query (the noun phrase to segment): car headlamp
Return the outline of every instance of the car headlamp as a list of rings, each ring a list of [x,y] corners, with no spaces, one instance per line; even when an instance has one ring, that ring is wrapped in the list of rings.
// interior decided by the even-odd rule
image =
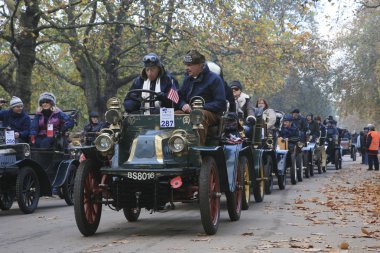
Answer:
[[[181,152],[187,148],[187,142],[186,138],[179,134],[176,134],[169,138],[168,144],[169,148],[172,152],[177,153]]]
[[[120,121],[122,117],[121,114],[118,110],[115,109],[111,109],[109,110],[105,113],[105,117],[106,121],[110,124],[115,125]]]
[[[98,151],[102,152],[106,152],[110,151],[113,147],[114,146],[114,142],[112,137],[113,136],[108,133],[101,133],[95,140],[95,146]]]

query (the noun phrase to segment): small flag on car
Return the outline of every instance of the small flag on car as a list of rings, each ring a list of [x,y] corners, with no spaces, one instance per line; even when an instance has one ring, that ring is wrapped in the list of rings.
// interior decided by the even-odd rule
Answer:
[[[174,103],[178,103],[179,101],[179,96],[177,90],[176,90],[172,88],[171,88],[167,96],[167,98],[174,102]]]

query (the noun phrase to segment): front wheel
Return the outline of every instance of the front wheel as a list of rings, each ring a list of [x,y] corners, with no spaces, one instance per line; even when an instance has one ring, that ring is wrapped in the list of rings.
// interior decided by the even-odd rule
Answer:
[[[266,162],[264,165],[264,170],[267,175],[267,179],[265,182],[265,194],[271,194],[273,190],[273,174],[272,176],[273,166],[272,158],[269,154],[266,158]]]
[[[339,150],[335,150],[334,159],[335,157],[335,166],[336,170],[340,169],[341,167],[340,163],[339,165],[340,157],[340,152]]]
[[[134,222],[138,220],[141,210],[141,208],[123,208],[123,212],[126,219],[130,222]]]
[[[77,169],[75,165],[71,165],[69,168],[67,178],[62,187],[62,195],[65,200],[66,204],[70,206],[74,204],[73,196],[74,194],[74,188],[76,169]]]
[[[291,184],[293,185],[297,184],[297,171],[296,173],[297,169],[296,160],[295,155],[292,155],[291,160],[290,174]]]
[[[243,156],[239,158],[240,162],[241,167],[242,165],[243,170],[243,174],[244,182],[242,195],[242,210],[248,210],[250,206],[251,198],[251,194],[252,186],[251,178],[248,161],[247,157]]]
[[[4,192],[0,194],[0,209],[4,211],[7,210],[8,210],[12,207],[15,196],[15,193],[13,192]]]
[[[297,172],[297,176],[298,182],[302,182],[303,180],[303,157],[301,152],[299,155],[298,153],[296,160]]]
[[[228,213],[231,221],[236,221],[240,219],[241,212],[242,208],[243,184],[244,180],[243,175],[243,169],[239,163],[237,168],[235,170],[234,180],[235,182],[235,188],[234,192],[227,191],[226,193],[227,205]]]
[[[101,203],[102,197],[98,187],[100,180],[100,175],[95,166],[94,162],[90,159],[84,161],[79,165],[75,179],[74,188],[74,209],[77,226],[80,231],[84,236],[88,236],[93,235],[96,231],[99,225],[100,220],[102,211],[102,205]]]
[[[204,229],[207,234],[212,235],[216,233],[218,229],[220,218],[220,198],[221,196],[218,171],[214,157],[207,156],[202,159],[202,164],[200,173],[199,178],[199,201],[201,217],[202,224]]]
[[[308,166],[309,162],[310,162],[308,155],[308,153],[304,153],[303,156],[304,160],[304,164],[308,165],[305,167],[305,172],[304,170],[305,176],[305,178],[309,178],[310,177],[309,173],[309,171],[311,175],[310,167]]]
[[[29,214],[34,212],[38,205],[40,194],[40,187],[38,178],[35,172],[32,168],[28,167],[22,167],[16,181],[16,196],[19,207],[25,214]]]

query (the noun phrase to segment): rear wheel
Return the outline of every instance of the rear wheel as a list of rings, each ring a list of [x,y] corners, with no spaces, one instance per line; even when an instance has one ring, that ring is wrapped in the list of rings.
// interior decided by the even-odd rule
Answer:
[[[16,193],[12,192],[7,191],[9,192],[4,192],[0,194],[0,209],[3,210],[8,210],[12,207],[15,196],[15,194]]]
[[[242,208],[243,184],[244,180],[243,175],[243,169],[240,165],[240,162],[235,170],[235,174],[234,178],[235,184],[235,190],[234,192],[226,191],[227,207],[229,216],[231,221],[236,221],[240,219],[241,212]]]
[[[123,212],[126,219],[130,222],[134,222],[138,220],[141,210],[141,208],[123,208]]]
[[[273,176],[272,172],[273,170],[273,166],[272,157],[269,155],[267,155],[265,164],[264,165],[264,170],[267,174],[267,179],[265,182],[265,194],[271,194],[273,190]]]
[[[305,164],[308,165],[310,161],[308,155],[308,153],[304,153],[303,155],[304,161]],[[309,173],[310,169],[309,166],[307,166],[305,168],[305,178],[309,178],[310,177]]]
[[[74,209],[76,222],[79,230],[84,236],[88,236],[93,235],[96,231],[99,225],[100,220],[102,211],[102,205],[101,203],[102,197],[98,187],[100,180],[100,175],[95,166],[93,161],[89,159],[82,162],[78,168],[74,186]]]
[[[311,152],[309,153],[308,154],[308,158],[309,158],[307,166],[308,166],[308,170],[309,170],[311,178],[313,175],[314,177],[314,170],[313,157],[313,153],[315,152]]]
[[[75,165],[71,165],[69,168],[68,172],[68,176],[62,187],[62,192],[63,198],[64,198],[66,203],[70,206],[74,204],[73,195],[74,197],[74,188],[76,169],[77,169]]]
[[[302,182],[303,180],[303,158],[302,153],[299,153],[297,156],[296,160],[297,170],[297,176],[298,182]]]
[[[201,217],[202,224],[204,229],[207,234],[212,235],[216,233],[218,229],[220,218],[220,195],[221,197],[218,172],[215,159],[209,156],[202,159],[202,164],[200,173],[199,178],[199,201]]]
[[[29,214],[34,212],[38,205],[40,194],[40,187],[38,178],[36,174],[32,168],[28,167],[21,168],[16,181],[16,196],[19,207],[25,214]]]
[[[340,169],[341,166],[339,166],[340,156],[340,152],[339,150],[335,150],[334,159],[335,157],[335,166],[336,170]]]
[[[297,178],[296,174],[297,168],[295,155],[292,155],[291,160],[290,174],[291,184],[295,185],[296,183],[297,185]]]
[[[248,210],[250,205],[251,199],[251,192],[252,188],[251,185],[252,185],[249,167],[248,161],[247,157],[243,156],[239,158],[240,160],[240,165],[242,166],[243,172],[244,183],[243,187],[242,198],[242,210]]]

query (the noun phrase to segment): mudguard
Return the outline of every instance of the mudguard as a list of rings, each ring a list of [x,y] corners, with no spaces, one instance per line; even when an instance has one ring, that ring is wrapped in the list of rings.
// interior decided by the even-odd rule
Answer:
[[[225,192],[229,190],[228,176],[227,173],[226,160],[224,152],[222,147],[220,146],[214,146],[210,147],[204,146],[194,146],[192,147],[188,148],[196,151],[200,151],[202,157],[207,156],[213,156],[217,164],[220,182],[220,184],[221,192]]]
[[[238,169],[239,163],[239,157],[240,151],[242,147],[242,144],[237,144],[235,145],[225,145],[224,148],[224,152],[226,160],[226,166],[227,172],[226,170],[228,181],[228,188],[230,192],[234,192],[236,187],[235,183],[236,181],[236,177],[237,173],[234,172]]]
[[[287,155],[289,151],[287,150],[276,150],[276,158],[278,171],[278,175],[282,176],[283,175],[285,174],[286,168],[286,163]]]
[[[263,165],[264,167],[263,160],[263,156],[265,152],[265,150],[259,149],[254,149],[253,152],[253,173],[255,181],[265,179],[264,176]],[[262,173],[261,171],[262,168]]]
[[[56,175],[52,184],[52,187],[61,187],[66,181],[69,173],[69,169],[71,165],[79,166],[79,162],[77,160],[71,159],[70,160],[66,160],[62,161],[58,164],[58,168],[56,174]]]

